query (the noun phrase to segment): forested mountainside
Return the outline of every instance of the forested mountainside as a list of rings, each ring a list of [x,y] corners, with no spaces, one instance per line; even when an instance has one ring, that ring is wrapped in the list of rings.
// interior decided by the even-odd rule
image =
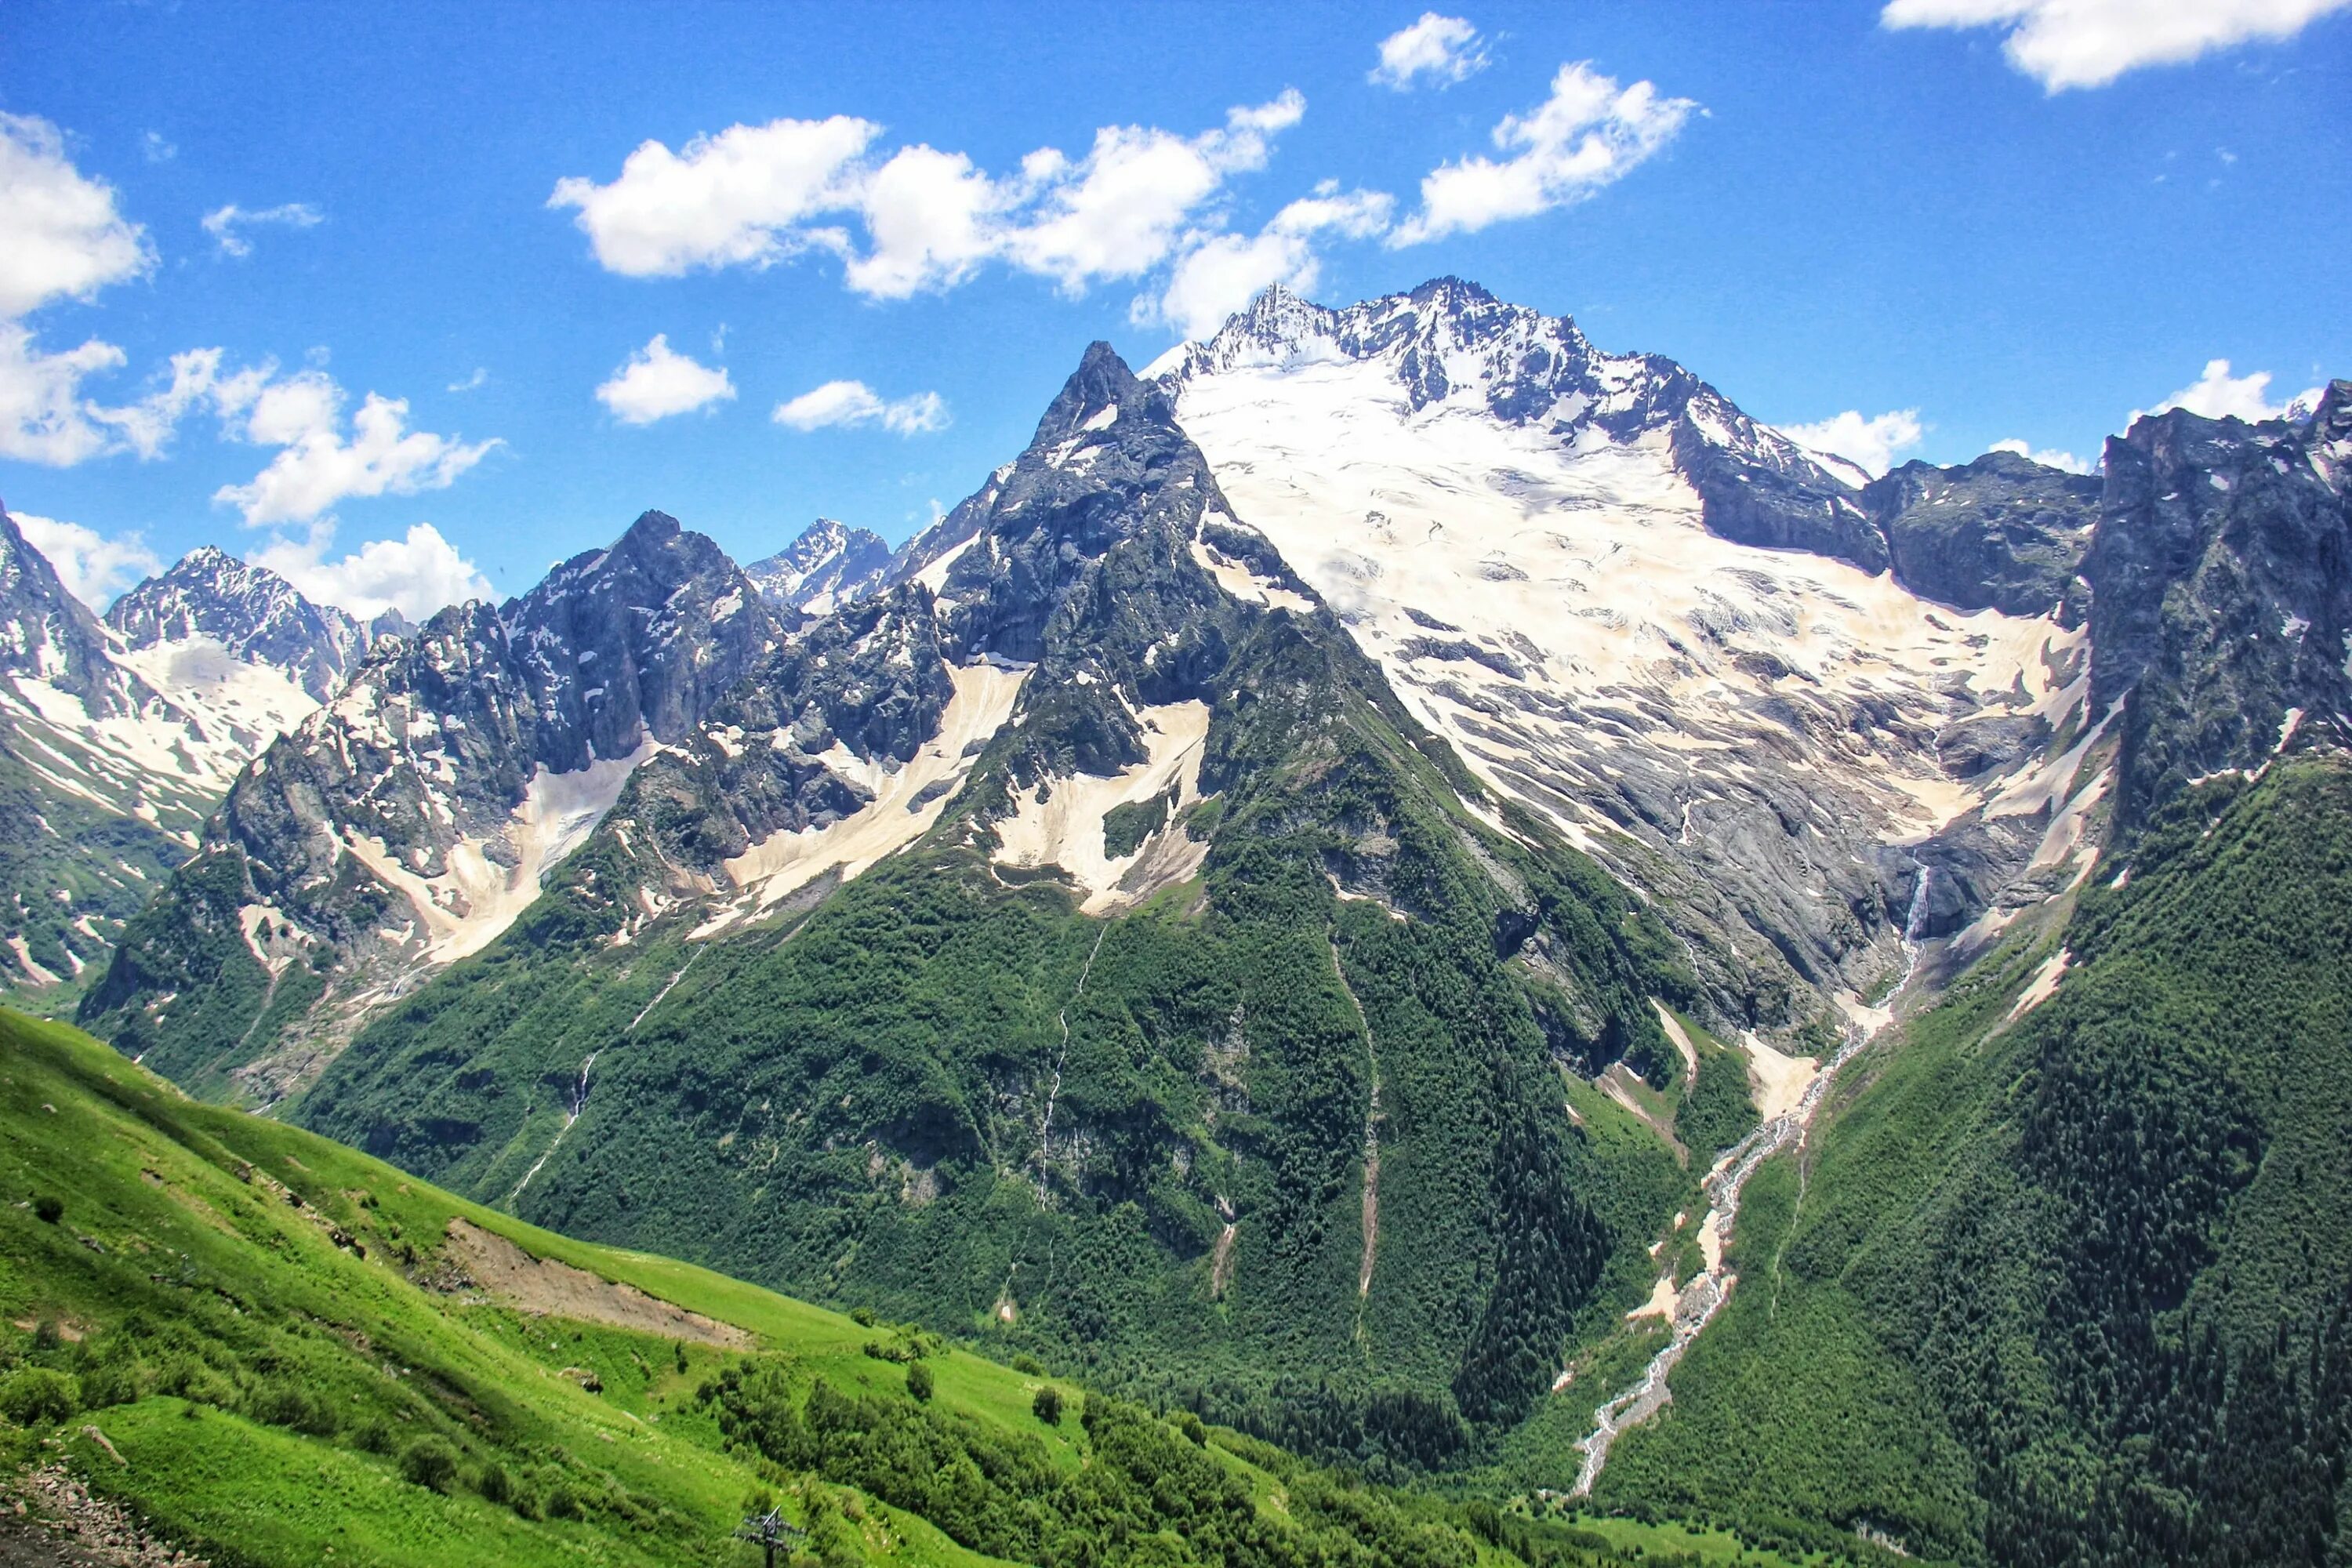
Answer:
[[[1679,1371],[1674,1405],[1622,1442],[1597,1494],[1605,1502],[1757,1521],[1785,1516],[1869,1523],[1923,1556],[2007,1563],[2331,1563],[2346,1544],[2352,1249],[2331,1217],[2350,1196],[2343,1155],[2352,1112],[2352,766],[2341,753],[2281,757],[2252,782],[2235,771],[2183,794],[2155,815],[2119,874],[2086,886],[2067,919],[2016,935],[1854,1072],[1823,1138],[1756,1184],[1733,1259],[1742,1285]]]
[[[1391,1479],[1437,1470],[1499,1496],[1578,1489],[1619,1510],[1714,1518],[1792,1549],[1994,1562],[2327,1561],[2338,1535],[2330,1188],[2293,1170],[2347,1140],[2338,879],[2352,680],[2352,382],[2261,425],[2173,412],[2136,420],[2089,479],[2004,454],[1868,479],[1754,422],[1690,372],[1450,280],[1336,311],[1276,291],[1139,376],[1095,346],[1014,461],[877,569],[866,542],[826,522],[748,573],[658,512],[503,607],[461,606],[369,656],[331,702],[251,763],[81,1006],[85,1022],[203,1094],[262,1105],[511,1214],[966,1336]],[[2273,1415],[2292,1462],[2237,1436]]]

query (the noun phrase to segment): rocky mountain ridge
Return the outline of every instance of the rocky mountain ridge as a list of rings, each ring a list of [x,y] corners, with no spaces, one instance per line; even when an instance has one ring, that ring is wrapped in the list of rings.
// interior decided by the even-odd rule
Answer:
[[[68,592],[53,568],[0,511],[0,889],[15,963],[0,966],[0,986],[28,1005],[69,1002],[105,959],[116,934],[194,845],[198,831],[242,766],[273,736],[298,722],[370,634],[344,615],[311,605],[277,576],[206,548],[125,595],[103,621]]]
[[[83,1001],[81,1016],[144,1053],[177,1021],[180,1029],[155,1060],[190,1078],[242,1069],[268,1100],[330,1058],[359,1017],[446,963],[479,949],[538,897],[540,875],[576,847],[651,748],[679,739],[779,634],[758,591],[711,542],[650,510],[608,549],[586,552],[558,566],[531,592],[496,608],[479,602],[451,607],[370,655],[334,700],[270,745],[235,782],[188,863],[133,928],[132,947]],[[228,1060],[258,1040],[270,1048]]]
[[[370,627],[336,606],[313,605],[274,572],[241,562],[209,544],[191,552],[157,577],[147,579],[120,596],[107,610],[103,622],[132,650],[207,639],[241,662],[281,669],[318,703],[329,700],[373,640]]]
[[[853,528],[834,520],[819,518],[783,551],[744,566],[744,573],[772,603],[819,616],[869,594],[879,585],[892,561],[892,550],[879,536],[864,528]]]
[[[1169,354],[1154,369],[1229,492],[1416,707],[1495,786],[1539,812],[1669,911],[1726,1021],[1790,1039],[1857,1014],[1901,973],[1910,912],[1925,881],[1930,934],[1957,932],[2005,899],[2032,899],[2081,869],[2079,839],[2056,826],[2098,775],[2074,756],[2059,777],[2032,773],[2080,697],[2084,630],[2067,596],[2098,502],[2082,481],[2000,455],[1955,471],[1916,465],[1869,489],[1737,409],[1687,371],[1654,356],[1604,354],[1575,328],[1445,279],[1409,293],[1332,311],[1271,289],[1214,339]],[[1946,553],[2000,573],[2003,587],[1965,585]]]

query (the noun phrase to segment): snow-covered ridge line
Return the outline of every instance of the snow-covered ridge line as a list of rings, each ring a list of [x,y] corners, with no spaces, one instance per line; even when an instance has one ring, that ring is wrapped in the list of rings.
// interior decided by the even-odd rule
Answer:
[[[1595,352],[1574,328],[1451,282],[1336,311],[1272,290],[1207,344],[1185,345],[1154,367],[1234,508],[1340,616],[1421,719],[1454,742],[1476,772],[1678,912],[1723,1010],[1738,1016],[1766,974],[1820,998],[1880,989],[1899,960],[1902,904],[1921,864],[1968,861],[1970,874],[1944,883],[1952,899],[1984,899],[2042,836],[2041,818],[2078,789],[2073,766],[2035,772],[2038,743],[2084,702],[2084,629],[2057,613],[1963,612],[1920,597],[1856,549],[1792,549],[1727,534],[1710,521],[1705,445],[1767,488],[1770,473],[1796,474],[1844,507],[1852,491],[1666,361]],[[1939,934],[1975,910],[1938,910]]]

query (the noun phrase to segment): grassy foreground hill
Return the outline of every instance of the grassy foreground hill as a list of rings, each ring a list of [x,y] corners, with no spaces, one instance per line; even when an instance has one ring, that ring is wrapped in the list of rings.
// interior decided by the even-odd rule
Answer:
[[[1265,1444],[991,1363],[911,1329],[835,1314],[669,1259],[575,1243],[467,1203],[317,1135],[196,1101],[75,1031],[0,1012],[0,1439],[14,1469],[64,1470],[167,1541],[227,1564],[647,1564],[757,1562],[758,1549],[728,1539],[745,1509],[772,1500],[810,1533],[799,1562],[1493,1566],[1761,1561],[1727,1535],[1607,1521],[1578,1528],[1493,1507],[1368,1486],[1306,1465]]]

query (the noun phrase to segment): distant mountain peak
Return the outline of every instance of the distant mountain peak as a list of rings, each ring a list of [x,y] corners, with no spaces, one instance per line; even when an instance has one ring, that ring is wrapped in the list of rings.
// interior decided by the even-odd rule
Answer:
[[[317,700],[325,701],[365,654],[372,634],[354,617],[336,606],[313,605],[279,574],[208,544],[194,549],[162,574],[146,580],[116,600],[104,620],[131,650],[205,638],[221,646],[237,659],[281,670]]]
[[[744,573],[770,603],[813,614],[838,607],[871,594],[880,584],[892,558],[889,547],[877,534],[829,518],[818,518],[782,552],[745,566]]]

